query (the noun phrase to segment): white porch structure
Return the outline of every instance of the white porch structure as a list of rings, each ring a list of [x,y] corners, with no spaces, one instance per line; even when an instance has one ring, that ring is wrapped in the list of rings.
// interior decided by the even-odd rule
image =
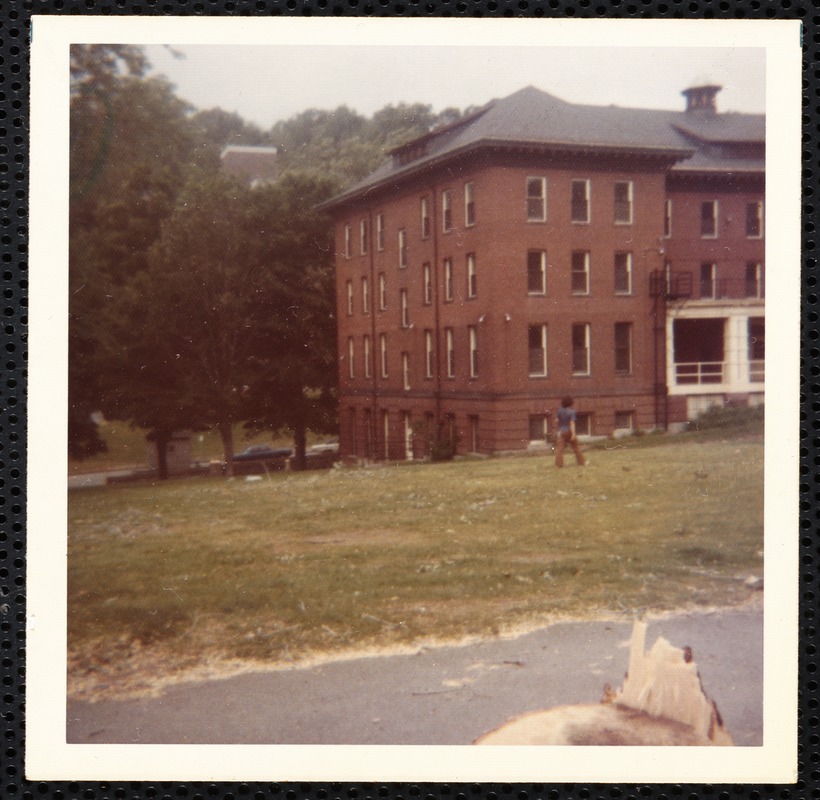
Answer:
[[[669,396],[687,396],[687,415],[691,420],[711,406],[724,404],[729,397],[744,398],[749,405],[763,403],[765,371],[765,308],[762,300],[688,301],[667,307],[666,324],[667,384]]]

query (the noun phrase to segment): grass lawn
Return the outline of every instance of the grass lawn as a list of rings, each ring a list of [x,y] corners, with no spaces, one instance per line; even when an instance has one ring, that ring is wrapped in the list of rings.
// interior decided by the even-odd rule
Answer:
[[[69,494],[69,691],[81,697],[148,687],[156,677],[239,660],[266,663],[297,661],[321,654],[491,635],[552,620],[743,603],[751,596],[742,579],[762,572],[763,520],[763,445],[761,435],[725,440],[685,435],[648,447],[650,437],[606,444],[589,452],[591,466],[555,470],[549,457],[519,457],[300,473],[275,473],[260,482],[201,478],[76,491]]]

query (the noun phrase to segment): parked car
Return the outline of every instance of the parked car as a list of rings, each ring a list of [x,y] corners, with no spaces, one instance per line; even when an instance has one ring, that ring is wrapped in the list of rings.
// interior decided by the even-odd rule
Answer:
[[[293,453],[292,448],[274,448],[267,445],[254,445],[247,448],[233,457],[235,462],[267,460],[284,459],[290,457]]]

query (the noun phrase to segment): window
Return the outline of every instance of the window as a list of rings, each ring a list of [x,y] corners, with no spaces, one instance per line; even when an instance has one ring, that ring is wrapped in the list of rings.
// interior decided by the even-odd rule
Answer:
[[[423,265],[423,303],[429,306],[432,302],[432,281],[431,266],[428,262]]]
[[[360,253],[363,255],[367,254],[368,250],[368,224],[367,219],[362,219],[360,222]]]
[[[402,381],[404,390],[410,390],[410,358],[408,352],[402,352],[401,356],[402,366]]]
[[[478,355],[477,328],[474,326],[468,326],[469,355],[470,373],[470,377],[478,377]]]
[[[746,204],[746,236],[749,238],[761,238],[763,233],[763,205],[762,201],[758,201]]]
[[[542,295],[546,294],[546,251],[540,250],[538,251],[528,251],[527,258],[527,286],[528,294],[533,294]]]
[[[546,178],[542,177],[530,177],[526,179],[526,205],[527,221],[534,222],[541,222],[546,221]]]
[[[421,197],[421,235],[422,239],[427,239],[430,235],[430,226],[429,201],[429,197]]]
[[[476,454],[479,450],[479,417],[476,415],[469,415],[468,418],[470,442],[470,451]]]
[[[450,190],[444,190],[442,193],[442,229],[444,233],[449,232],[452,228],[452,222],[451,199]]]
[[[572,373],[575,375],[590,375],[590,327],[589,323],[572,324]]]
[[[631,224],[633,220],[633,184],[630,180],[623,182],[615,182],[614,187],[614,220],[616,224]]]
[[[632,370],[632,323],[628,322],[616,322],[614,328],[615,358],[615,370],[616,374],[630,374]]]
[[[751,298],[762,298],[764,293],[763,274],[762,264],[757,262],[748,262],[745,267],[745,296]]]
[[[379,213],[376,218],[376,230],[377,248],[380,252],[384,250],[384,236],[385,232],[384,221],[384,217],[382,213]]]
[[[452,259],[448,258],[445,258],[443,263],[444,269],[445,301],[449,302],[453,300],[453,274]]]
[[[716,264],[712,263],[702,263],[700,267],[700,297],[706,299],[715,299],[716,295]]]
[[[474,182],[469,182],[464,185],[465,218],[465,226],[469,227],[475,224]]]
[[[455,376],[454,345],[454,332],[452,328],[445,328],[446,356],[447,377],[451,378]]]
[[[388,365],[387,342],[386,334],[379,334],[380,360],[381,378],[388,378]]]
[[[589,251],[574,251],[571,257],[571,288],[572,294],[579,295],[585,295],[589,293]]]
[[[349,279],[346,286],[347,292],[347,315],[350,316],[353,314],[354,304],[354,295],[353,282]]]
[[[547,324],[537,324],[528,326],[529,377],[545,377],[547,374]]]
[[[748,320],[748,356],[750,364],[750,382],[763,382],[765,378],[765,318],[761,317],[750,317]]]
[[[347,259],[351,258],[351,241],[352,235],[351,230],[351,226],[348,224],[344,226],[344,255]]]
[[[700,223],[701,235],[704,238],[717,238],[718,203],[715,199],[710,201],[705,201],[701,203],[701,219]]]
[[[370,305],[369,286],[369,281],[365,276],[362,280],[362,309],[364,314],[369,314]]]
[[[585,412],[578,412],[576,418],[576,434],[579,436],[590,436],[592,433],[592,414]]]
[[[386,281],[385,273],[380,273],[378,279],[379,305],[379,309],[382,311],[386,310],[387,306]]]
[[[466,255],[467,271],[467,298],[475,298],[477,293],[477,281],[476,272],[475,255],[471,253]]]
[[[403,268],[407,267],[407,238],[405,229],[399,229],[398,234],[399,260],[399,267]]]
[[[400,289],[400,322],[402,328],[409,328],[410,326],[409,316],[408,293],[407,289]]]
[[[614,428],[617,430],[634,430],[634,411],[615,411],[614,418]]]
[[[573,180],[571,183],[571,221],[577,223],[588,223],[590,220],[590,204],[589,200],[590,190],[590,184],[589,180]]]
[[[545,441],[548,436],[548,419],[545,414],[529,415],[528,425],[529,441]]]
[[[354,364],[355,350],[355,346],[353,337],[348,337],[348,374],[351,379],[355,377]]]
[[[389,459],[390,455],[390,423],[388,410],[384,409],[382,412],[382,425],[383,435],[384,457],[385,459]]]
[[[672,200],[667,199],[665,202],[664,211],[664,237],[667,238],[671,237],[672,233]]]
[[[432,330],[427,329],[425,332],[425,378],[432,378],[434,371],[434,342]]]
[[[364,373],[366,378],[371,378],[371,341],[369,335],[364,335],[363,340],[363,351]]]
[[[632,291],[632,254],[629,252],[616,252],[614,260],[614,286],[615,294],[622,295],[629,295]]]

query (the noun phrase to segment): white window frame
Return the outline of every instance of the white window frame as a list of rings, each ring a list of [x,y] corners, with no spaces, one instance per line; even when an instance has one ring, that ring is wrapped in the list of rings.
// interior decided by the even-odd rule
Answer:
[[[546,222],[547,218],[547,181],[546,177],[540,176],[528,176],[525,180],[525,209],[527,222]],[[540,213],[536,214],[531,213],[531,201],[540,201]],[[531,184],[540,186],[540,195],[535,195],[530,193]]]
[[[570,218],[572,224],[589,224],[591,221],[591,184],[590,179],[579,179],[571,179],[570,192]],[[586,214],[584,219],[574,217],[573,199],[574,191],[574,186],[581,183],[584,187]]]
[[[371,357],[370,336],[366,334],[363,337],[363,350],[364,372],[365,378],[371,378]]]
[[[575,376],[589,376],[591,373],[591,327],[589,322],[583,323],[573,323],[571,331],[572,374]],[[575,362],[575,330],[580,327],[583,328],[584,339],[585,365],[583,369],[576,369]]]
[[[746,229],[746,239],[758,240],[763,238],[764,228],[764,207],[762,199],[755,201],[746,202],[746,218],[744,221],[744,225]],[[752,206],[756,206],[757,216],[757,220],[758,234],[749,234],[748,229],[748,209]]]
[[[762,262],[758,261],[751,261],[746,263],[744,275],[745,288],[750,284],[748,276],[749,268],[753,268],[754,274],[753,278],[754,284],[754,292],[750,294],[747,290],[744,295],[748,298],[754,298],[759,299],[764,297],[764,275]]]
[[[385,232],[384,221],[384,217],[383,213],[379,213],[376,218],[376,242],[378,251],[384,251],[384,236]]]
[[[468,326],[469,360],[469,373],[471,378],[477,378],[479,373],[478,354],[478,347],[477,326]]]
[[[347,315],[352,316],[354,312],[354,294],[353,281],[349,279],[346,284],[347,290]]]
[[[452,258],[448,257],[443,260],[444,276],[445,302],[449,302],[453,301],[453,263]]]
[[[528,417],[528,433],[529,441],[534,442],[545,442],[548,436],[548,415],[543,413],[541,414],[530,414]],[[533,435],[534,422],[540,425],[539,435],[533,438],[532,433]]]
[[[451,191],[448,189],[442,191],[442,233],[449,233],[452,229],[452,219],[451,196]]]
[[[571,256],[571,268],[570,272],[571,282],[571,294],[577,296],[587,296],[590,292],[590,251],[582,250],[584,251],[572,251]],[[575,276],[584,275],[584,289],[579,289],[575,288]],[[575,265],[577,255],[583,256],[583,270],[576,270]]]
[[[398,264],[399,268],[406,268],[408,264],[407,255],[407,234],[406,229],[403,228],[398,231]]]
[[[426,305],[432,305],[432,271],[430,263],[423,263],[423,303]]]
[[[423,196],[420,201],[421,225],[421,238],[424,240],[428,239],[431,233],[431,222],[429,210],[429,199],[427,196]]]
[[[614,430],[626,430],[631,431],[635,429],[635,412],[632,410],[616,410],[614,413]],[[618,426],[619,417],[628,420],[628,426]]]
[[[387,338],[386,333],[380,333],[379,336],[380,358],[380,373],[382,378],[388,378],[388,361]]]
[[[385,273],[379,273],[379,284],[378,288],[379,292],[379,310],[382,311],[386,310],[387,306],[386,278]]]
[[[699,224],[700,228],[700,237],[704,239],[717,239],[719,234],[719,202],[716,198],[712,200],[705,200],[701,201],[701,207]],[[705,218],[703,215],[704,206],[708,203],[712,203],[712,222],[713,230],[712,234],[703,232],[703,222]]]
[[[366,255],[368,251],[368,222],[366,218],[360,220],[360,255]]]
[[[433,332],[430,328],[425,331],[425,378],[434,378],[434,345]]]
[[[528,341],[527,345],[528,355],[528,375],[532,378],[538,378],[547,377],[548,373],[548,357],[547,353],[548,339],[547,323],[529,325],[527,331]],[[541,362],[538,369],[533,370],[533,361],[531,355],[533,351],[531,344],[532,331],[538,331],[540,340]]]
[[[468,253],[466,256],[467,280],[467,293],[466,295],[468,299],[473,299],[477,297],[477,285],[476,262],[475,253]]]
[[[633,292],[633,260],[631,251],[616,251],[614,255],[614,294],[620,296],[630,296]],[[626,289],[618,289],[618,260],[619,256],[625,257],[626,279]]]
[[[454,328],[445,328],[446,358],[446,373],[448,378],[455,378],[455,351]]]
[[[527,294],[533,296],[544,296],[547,292],[547,254],[545,250],[527,250]],[[540,288],[534,290],[530,284],[531,271],[530,268],[530,258],[534,255],[539,256],[540,265],[539,269],[540,277]]]
[[[475,210],[474,187],[474,181],[469,181],[464,184],[465,225],[465,227],[471,227],[475,225]]]
[[[700,264],[699,277],[699,298],[704,299],[716,300],[717,296],[717,264],[714,262],[704,262]],[[704,267],[709,267],[709,282],[711,285],[711,292],[707,294],[703,294],[704,282]]]
[[[615,375],[631,375],[633,371],[633,342],[634,338],[633,329],[633,323],[630,321],[620,321],[614,323],[613,333],[614,357]],[[619,328],[627,331],[627,336],[628,340],[626,344],[628,355],[628,365],[626,369],[618,368],[618,350],[619,348],[617,332]]]
[[[354,339],[352,336],[348,338],[348,376],[351,380],[355,378],[354,362],[355,358],[355,346]]]
[[[400,326],[405,329],[410,328],[409,311],[409,304],[408,291],[406,288],[402,288],[399,293],[400,297]]]
[[[350,224],[345,224],[344,229],[344,257],[349,260],[352,256],[352,229]]]
[[[402,379],[403,389],[406,391],[411,388],[410,379],[410,357],[408,352],[403,351],[401,355],[402,367]]]
[[[614,221],[616,225],[629,225],[633,224],[634,205],[634,185],[632,180],[625,181],[615,181],[613,185],[614,217]],[[618,219],[618,210],[617,187],[627,185],[627,195],[626,202],[628,205],[628,219]]]
[[[369,282],[368,277],[363,277],[361,282],[362,290],[362,312],[366,315],[370,313],[370,305]]]

